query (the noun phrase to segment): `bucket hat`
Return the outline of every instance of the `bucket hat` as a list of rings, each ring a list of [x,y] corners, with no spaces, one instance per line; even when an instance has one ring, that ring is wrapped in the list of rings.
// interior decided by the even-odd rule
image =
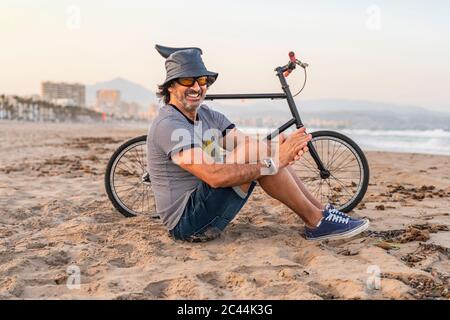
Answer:
[[[201,57],[202,51],[197,48],[191,48],[187,49],[182,49],[174,52],[170,54],[167,58],[165,62],[166,74],[166,78],[163,85],[167,84],[170,81],[179,78],[188,77],[192,77],[209,76],[210,80],[208,84],[209,85],[213,84],[218,77],[218,73],[207,70]]]

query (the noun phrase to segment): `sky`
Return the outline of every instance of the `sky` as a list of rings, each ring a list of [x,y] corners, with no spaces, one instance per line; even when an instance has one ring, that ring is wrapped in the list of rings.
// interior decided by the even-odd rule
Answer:
[[[273,69],[288,62],[288,51],[295,51],[299,59],[310,64],[307,87],[302,94],[304,99],[353,99],[419,106],[438,111],[450,111],[450,2],[441,0],[341,1],[259,1],[247,0],[211,1],[71,0],[1,0],[0,7],[0,93],[13,94],[39,94],[40,82],[44,80],[74,82],[90,84],[122,77],[154,90],[165,79],[164,60],[154,49],[155,44],[170,46],[196,46],[202,48],[204,61],[208,68],[219,73],[218,81],[211,88],[210,93],[243,93],[282,92]],[[293,92],[300,87],[303,79],[300,71],[288,78]]]

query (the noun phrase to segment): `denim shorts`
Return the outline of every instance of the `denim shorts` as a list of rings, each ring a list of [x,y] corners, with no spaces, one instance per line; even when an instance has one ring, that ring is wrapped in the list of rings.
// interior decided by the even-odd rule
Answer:
[[[211,240],[218,237],[225,228],[234,218],[247,201],[257,183],[254,180],[251,184],[247,193],[243,192],[239,187],[217,188],[213,188],[204,182],[201,182],[197,188],[191,195],[180,219],[176,226],[169,232],[171,236],[178,240],[183,240],[193,242],[202,242]]]

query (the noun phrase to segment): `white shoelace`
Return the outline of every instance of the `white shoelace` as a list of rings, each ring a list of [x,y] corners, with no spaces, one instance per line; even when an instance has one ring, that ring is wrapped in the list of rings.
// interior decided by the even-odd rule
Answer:
[[[327,205],[326,208],[331,213],[336,214],[342,216],[346,218],[350,218],[350,216],[345,213],[338,210],[334,208],[331,208],[331,205]]]
[[[326,221],[330,221],[338,223],[347,224],[348,224],[349,220],[349,217],[344,217],[335,213],[332,213],[330,209],[329,211],[329,215],[325,218]],[[333,209],[331,210],[335,210],[337,209]]]

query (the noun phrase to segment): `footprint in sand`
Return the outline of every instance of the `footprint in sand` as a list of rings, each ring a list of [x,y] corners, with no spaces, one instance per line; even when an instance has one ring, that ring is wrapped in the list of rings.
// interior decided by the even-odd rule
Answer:
[[[118,257],[110,260],[107,262],[113,266],[120,268],[130,268],[135,266],[136,264],[136,262],[127,261],[126,259],[122,257]]]
[[[63,251],[51,251],[45,258],[44,256],[44,260],[48,265],[53,266],[63,266],[67,265],[70,261],[70,257],[67,252]]]
[[[322,298],[327,300],[330,299],[334,299],[340,296],[339,295],[338,293],[333,287],[329,285],[325,285],[314,281],[312,281],[308,283],[311,292],[316,295]]]
[[[164,280],[150,283],[144,288],[143,292],[144,296],[149,298],[164,299],[174,299],[183,298],[198,299],[199,297],[198,287],[196,283],[189,279],[183,278],[177,278],[179,279]]]

